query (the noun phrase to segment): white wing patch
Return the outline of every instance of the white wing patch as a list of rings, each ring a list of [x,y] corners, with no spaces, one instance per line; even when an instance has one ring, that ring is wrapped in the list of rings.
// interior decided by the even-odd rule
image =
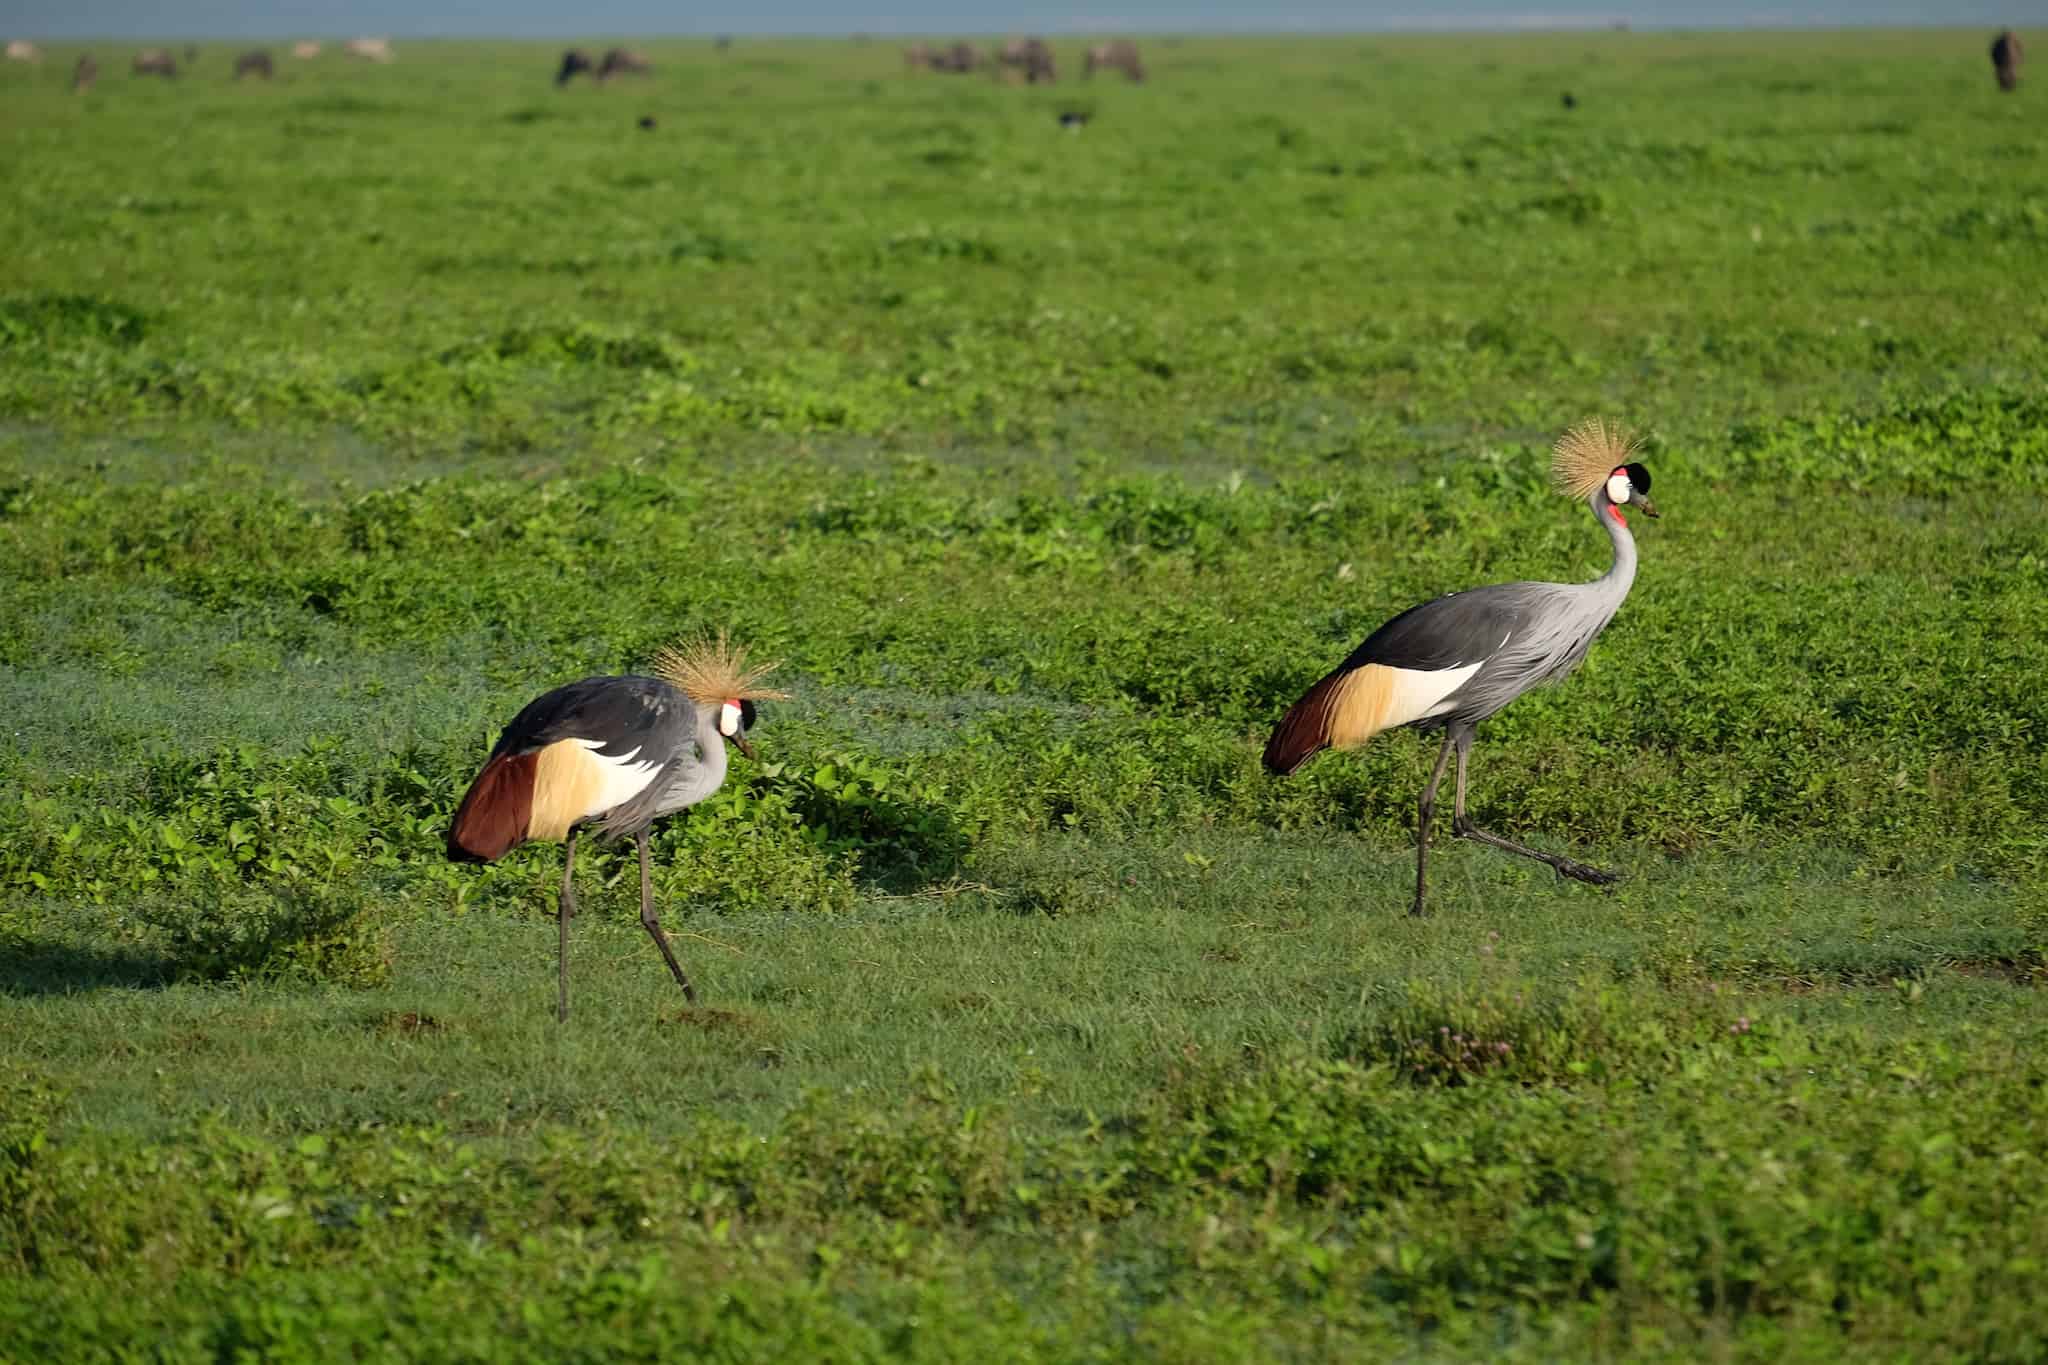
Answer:
[[[590,752],[588,756],[596,766],[599,777],[595,790],[590,794],[588,815],[594,815],[613,809],[641,793],[660,770],[660,763],[635,761],[641,749],[637,747],[626,754],[613,756],[598,752],[604,741],[579,738],[574,741]]]
[[[576,822],[604,814],[644,791],[660,770],[660,763],[636,761],[640,748],[619,757],[598,753],[603,741],[577,737],[556,741],[538,750],[526,838],[560,840]]]
[[[1395,679],[1384,728],[1391,728],[1442,714],[1450,709],[1449,698],[1483,666],[1483,662],[1444,670],[1417,670],[1389,668]]]

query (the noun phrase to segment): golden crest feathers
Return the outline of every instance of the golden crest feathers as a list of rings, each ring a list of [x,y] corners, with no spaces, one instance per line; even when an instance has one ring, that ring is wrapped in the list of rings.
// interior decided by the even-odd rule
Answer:
[[[653,673],[699,703],[715,705],[731,700],[786,700],[789,694],[760,685],[778,665],[773,662],[748,666],[746,646],[732,644],[722,628],[714,638],[707,635],[661,648],[653,658]]]
[[[1621,425],[1594,418],[1573,425],[1553,446],[1552,483],[1557,491],[1579,501],[1590,497],[1616,468],[1628,464],[1638,452],[1638,440]]]

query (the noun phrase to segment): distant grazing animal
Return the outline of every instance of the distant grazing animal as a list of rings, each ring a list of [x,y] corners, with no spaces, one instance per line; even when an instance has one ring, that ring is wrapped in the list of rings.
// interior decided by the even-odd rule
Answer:
[[[1056,80],[1054,57],[1048,45],[1040,38],[1033,38],[1008,40],[998,51],[996,61],[1000,72],[1020,71],[1028,84],[1050,83]]]
[[[131,63],[131,75],[152,75],[171,78],[177,75],[177,64],[172,55],[163,49],[148,49],[136,54]]]
[[[90,54],[82,54],[74,66],[73,93],[83,93],[89,91],[96,82],[99,71],[97,63]]]
[[[614,47],[606,52],[597,70],[597,78],[602,82],[614,76],[625,74],[646,74],[652,70],[652,63],[643,55],[627,49]]]
[[[1577,108],[1577,100],[1571,92],[1567,91],[1561,95],[1561,102],[1563,109],[1570,110]]]
[[[1084,61],[1084,76],[1092,76],[1098,68],[1121,70],[1132,82],[1142,82],[1145,78],[1144,68],[1135,43],[1120,39],[1088,47]]]
[[[183,55],[187,66],[195,65],[200,55],[200,51],[197,46],[188,44],[184,50]]]
[[[237,57],[234,69],[236,80],[251,75],[267,80],[272,79],[274,75],[274,68],[272,58],[269,52],[263,49],[255,49],[243,53]]]
[[[717,791],[727,776],[727,742],[753,758],[746,736],[756,719],[755,702],[786,695],[760,686],[773,666],[747,667],[745,648],[732,648],[722,635],[657,654],[653,676],[596,676],[550,691],[524,707],[505,728],[456,812],[446,840],[449,858],[490,863],[528,839],[567,842],[559,902],[558,1021],[568,1017],[568,928],[574,914],[573,871],[576,834],[587,826],[602,841],[631,835],[638,846],[642,921],[688,1001],[696,996],[660,926],[652,901],[647,831],[654,820],[699,803]]]
[[[1408,726],[1445,731],[1442,746],[1418,808],[1416,889],[1411,914],[1423,914],[1428,837],[1438,786],[1454,753],[1457,759],[1454,834],[1543,862],[1563,876],[1601,886],[1619,880],[1615,874],[1521,845],[1478,828],[1465,812],[1467,759],[1478,725],[1529,689],[1562,677],[1576,667],[1627,597],[1637,566],[1637,548],[1621,509],[1630,505],[1655,518],[1649,471],[1632,459],[1636,446],[1626,434],[1593,420],[1570,429],[1554,446],[1553,481],[1557,490],[1586,503],[1614,546],[1610,571],[1590,584],[1515,582],[1456,592],[1403,611],[1367,638],[1343,663],[1309,690],[1276,727],[1264,752],[1264,765],[1276,775],[1288,775],[1326,747],[1355,748],[1382,731]]]
[[[972,45],[962,40],[946,46],[929,46],[920,42],[905,51],[906,64],[915,69],[921,66],[932,71],[958,74],[970,72],[978,68],[981,62],[981,56]]]
[[[1058,117],[1059,124],[1063,127],[1073,131],[1078,131],[1090,121],[1091,115],[1086,112],[1074,110],[1061,111]]]
[[[393,60],[393,53],[388,38],[358,38],[350,40],[343,45],[343,50],[347,55],[374,62],[387,63]]]
[[[714,39],[714,49],[721,52],[728,50],[732,46],[733,40],[730,34],[719,34]]]
[[[1990,53],[1999,87],[2002,91],[2010,92],[2016,90],[2024,54],[2023,45],[2018,35],[2007,29],[1998,34],[1991,46]]]
[[[578,74],[594,71],[594,62],[587,52],[578,48],[572,48],[564,51],[555,81],[558,87],[564,86]]]
[[[8,60],[39,64],[43,55],[38,46],[29,40],[11,40],[6,44],[5,55]]]
[[[291,50],[293,58],[302,60],[311,59],[319,56],[322,50],[322,44],[316,41],[303,40],[294,43]]]
[[[656,117],[650,114],[641,116],[636,123],[639,128],[646,131],[654,131],[658,126]]]

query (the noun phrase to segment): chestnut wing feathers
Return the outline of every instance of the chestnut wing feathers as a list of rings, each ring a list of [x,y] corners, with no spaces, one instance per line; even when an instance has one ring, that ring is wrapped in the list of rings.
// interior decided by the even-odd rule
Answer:
[[[506,727],[452,820],[446,845],[451,859],[492,861],[528,838],[561,839],[579,822],[628,805],[658,784],[685,752],[694,752],[695,711],[688,699],[664,681],[638,676],[588,678],[548,692],[523,708]]]

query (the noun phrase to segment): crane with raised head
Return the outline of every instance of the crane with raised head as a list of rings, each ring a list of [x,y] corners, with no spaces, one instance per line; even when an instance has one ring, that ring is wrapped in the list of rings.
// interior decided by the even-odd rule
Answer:
[[[456,812],[447,837],[447,854],[457,861],[491,862],[527,840],[564,841],[567,849],[559,898],[558,1021],[568,1018],[568,923],[577,911],[572,883],[577,834],[587,828],[603,841],[633,836],[640,867],[641,921],[689,1002],[696,996],[659,923],[652,899],[648,831],[655,820],[700,802],[718,790],[728,773],[727,742],[753,758],[746,734],[756,722],[756,701],[784,699],[787,694],[761,686],[775,665],[747,666],[746,648],[731,645],[722,631],[718,637],[665,648],[655,656],[653,675],[594,676],[547,692],[524,707],[505,728]]]
[[[1588,583],[1512,582],[1456,592],[1410,608],[1384,624],[1297,702],[1276,727],[1264,751],[1264,765],[1277,776],[1292,773],[1324,748],[1357,748],[1381,732],[1404,727],[1444,731],[1440,752],[1419,800],[1414,915],[1424,912],[1428,840],[1439,785],[1454,754],[1456,761],[1454,834],[1543,862],[1562,876],[1601,886],[1618,880],[1617,874],[1520,844],[1477,827],[1466,813],[1467,763],[1478,724],[1527,691],[1562,677],[1575,668],[1626,598],[1637,570],[1637,548],[1622,508],[1633,507],[1654,518],[1649,471],[1635,459],[1637,444],[1625,431],[1596,419],[1571,428],[1553,446],[1552,479],[1556,490],[1586,504],[1612,543],[1614,559],[1606,574]]]

